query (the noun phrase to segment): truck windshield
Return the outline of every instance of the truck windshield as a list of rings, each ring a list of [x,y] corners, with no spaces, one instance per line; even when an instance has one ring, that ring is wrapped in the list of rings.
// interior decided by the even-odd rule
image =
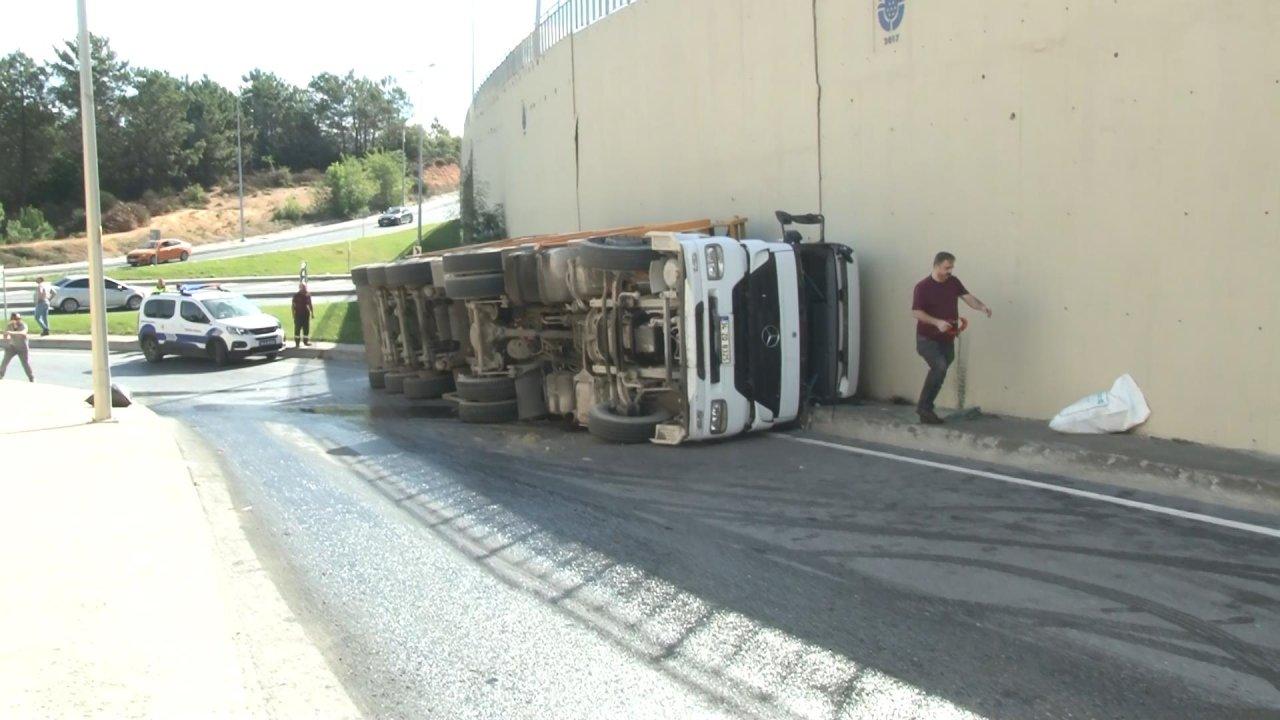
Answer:
[[[776,257],[771,252],[767,260],[735,285],[733,297],[735,355],[734,384],[739,393],[767,408],[776,416],[781,404],[782,360],[781,314]]]
[[[214,318],[219,320],[237,317],[260,314],[261,312],[255,305],[242,296],[234,295],[223,298],[211,299],[204,299],[203,303],[208,311]]]

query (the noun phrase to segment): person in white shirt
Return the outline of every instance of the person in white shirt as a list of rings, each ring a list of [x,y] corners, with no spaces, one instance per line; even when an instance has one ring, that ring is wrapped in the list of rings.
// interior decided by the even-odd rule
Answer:
[[[51,285],[44,281],[44,277],[38,277],[34,295],[34,318],[41,328],[41,336],[49,335],[48,317],[52,300],[56,291]]]

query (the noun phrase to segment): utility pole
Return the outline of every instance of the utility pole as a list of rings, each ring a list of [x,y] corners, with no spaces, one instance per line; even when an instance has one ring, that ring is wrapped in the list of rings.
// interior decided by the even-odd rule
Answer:
[[[407,160],[406,137],[406,128],[402,127],[402,173],[401,182],[402,206],[406,203],[405,188],[405,177],[407,174]]]
[[[87,24],[86,0],[77,0],[79,39],[80,84],[86,224],[89,261],[89,296],[91,316],[91,343],[94,422],[109,421],[112,417],[110,367],[108,361],[108,346],[101,230],[101,216],[95,110],[91,60],[91,40]]]
[[[422,230],[423,222],[422,216],[423,198],[423,136],[426,130],[420,128],[418,135],[418,171],[417,175],[418,209],[416,217],[417,221],[417,247],[421,248],[423,236]]]
[[[237,158],[238,174],[239,196],[239,213],[240,239],[242,243],[245,242],[244,197],[243,172],[242,151],[241,106],[240,95],[237,95]]]

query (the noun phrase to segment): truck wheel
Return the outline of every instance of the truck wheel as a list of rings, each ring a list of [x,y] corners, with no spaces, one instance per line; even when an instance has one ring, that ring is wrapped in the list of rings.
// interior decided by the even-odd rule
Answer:
[[[580,244],[578,259],[581,266],[590,269],[618,271],[647,271],[652,261],[659,256],[651,250],[651,243],[648,238],[628,236],[613,236],[604,238],[592,238]]]
[[[501,297],[505,290],[504,275],[500,272],[492,274],[470,275],[445,275],[445,293],[448,298],[456,300],[467,300],[493,298]]]
[[[381,389],[385,388],[385,379],[387,372],[384,370],[370,370],[368,373],[369,384],[372,389]]]
[[[671,415],[667,411],[659,409],[642,415],[630,416],[618,414],[605,403],[592,408],[588,416],[587,430],[593,435],[609,442],[624,444],[642,443],[648,441],[654,437],[657,425],[669,419]]]
[[[502,252],[498,250],[490,250],[488,251],[455,253],[443,256],[443,269],[446,274],[481,273],[501,273],[503,269],[502,260]]]
[[[403,385],[403,391],[406,398],[431,400],[439,398],[446,393],[451,392],[456,388],[453,376],[448,374],[443,375],[421,376],[407,378]]]
[[[410,378],[416,376],[416,372],[392,372],[386,374],[384,379],[385,389],[389,394],[399,394],[404,392],[405,381]]]
[[[512,422],[518,419],[517,400],[511,399],[492,402],[475,402],[463,400],[458,400],[458,414],[461,421],[466,423],[485,424]]]
[[[159,343],[153,335],[148,335],[143,337],[140,343],[141,350],[145,358],[148,362],[153,364],[158,363],[163,359],[164,355]]]
[[[460,373],[455,378],[457,393],[460,400],[475,402],[492,402],[509,400],[516,398],[515,384],[514,379],[505,376],[495,377],[475,377],[468,374]]]

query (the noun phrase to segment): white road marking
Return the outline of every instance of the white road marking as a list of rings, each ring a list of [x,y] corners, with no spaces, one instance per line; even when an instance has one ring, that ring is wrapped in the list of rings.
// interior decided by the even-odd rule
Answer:
[[[991,479],[1012,484],[1074,496],[1194,521],[1248,532],[1280,539],[1280,529],[1236,521],[1149,503],[1138,501],[992,472],[837,443],[789,435],[775,435],[769,436],[841,451]]]

